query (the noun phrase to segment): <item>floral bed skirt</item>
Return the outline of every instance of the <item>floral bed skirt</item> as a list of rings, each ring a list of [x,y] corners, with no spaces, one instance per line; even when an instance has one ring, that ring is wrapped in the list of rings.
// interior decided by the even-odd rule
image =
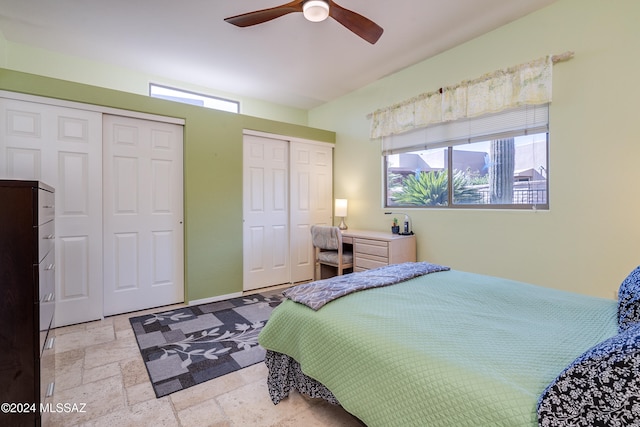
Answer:
[[[321,398],[334,405],[339,405],[338,401],[331,391],[319,382],[308,376],[303,373],[298,362],[289,356],[270,350],[266,350],[265,362],[269,371],[267,380],[270,397],[274,404],[278,404],[283,399],[287,397],[292,389],[312,398]]]

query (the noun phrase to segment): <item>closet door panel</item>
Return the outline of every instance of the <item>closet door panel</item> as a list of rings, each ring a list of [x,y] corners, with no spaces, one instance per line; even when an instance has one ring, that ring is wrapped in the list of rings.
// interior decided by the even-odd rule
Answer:
[[[0,98],[0,124],[6,137],[0,138],[0,177],[5,178],[40,180],[55,188],[56,248],[59,254],[56,258],[56,306],[55,327],[98,319],[102,316],[102,114],[94,112],[41,103]]]
[[[100,113],[69,109],[62,109],[57,115],[47,117],[47,126],[57,129],[55,155],[51,163],[47,168],[51,176],[55,176],[56,198],[56,208],[57,248],[61,254],[57,285],[56,326],[68,325],[102,318],[102,218],[102,118]]]
[[[138,275],[139,268],[138,268],[139,238],[138,233],[131,232],[129,233],[117,233],[113,235],[113,248],[114,252],[113,256],[115,263],[114,280],[113,285],[116,292],[128,290],[140,290]]]
[[[110,315],[176,303],[184,301],[184,283],[182,171],[183,126],[118,116],[104,115],[104,262],[105,270],[104,293],[104,314]]]
[[[59,263],[58,274],[62,282],[58,288],[58,299],[66,301],[81,301],[91,298],[91,287],[89,281],[90,277],[89,248],[89,242],[86,236],[79,236],[75,237],[67,236],[59,239],[58,252],[63,261]]]
[[[290,277],[288,211],[289,213],[289,200],[288,189],[289,185],[288,142],[277,139],[245,135],[243,152],[243,290],[251,290],[290,282]]]
[[[312,225],[325,225],[332,224],[333,219],[332,212],[332,161],[333,147],[326,144],[309,142],[292,141],[291,146],[291,182],[290,197],[291,201],[290,226],[292,239],[291,264],[291,279],[294,283],[313,279],[314,258],[311,240],[310,229]]]
[[[23,178],[26,177],[39,177],[34,179],[39,179],[41,167],[41,159],[40,150],[34,149],[25,149],[12,147],[8,147],[5,151],[6,156],[4,166],[6,170],[5,177],[13,177],[16,179],[33,179],[31,178]]]

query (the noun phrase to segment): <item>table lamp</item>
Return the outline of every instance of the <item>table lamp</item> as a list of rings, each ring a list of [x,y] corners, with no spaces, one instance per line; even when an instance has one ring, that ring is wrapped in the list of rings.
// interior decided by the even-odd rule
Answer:
[[[348,203],[347,199],[335,199],[335,203],[334,214],[337,217],[341,217],[342,219],[339,227],[341,230],[345,230],[348,228],[344,220],[347,215],[347,207]]]

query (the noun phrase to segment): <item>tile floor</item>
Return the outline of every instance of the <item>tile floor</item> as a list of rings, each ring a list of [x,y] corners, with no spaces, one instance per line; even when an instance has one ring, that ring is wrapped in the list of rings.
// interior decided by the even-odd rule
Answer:
[[[153,391],[132,330],[127,318],[159,310],[155,309],[109,317],[102,320],[55,329],[56,384],[52,404],[65,403],[62,411],[45,414],[42,421],[44,426],[118,426],[180,426],[184,427],[227,426],[360,426],[364,425],[341,408],[322,401],[307,398],[295,392],[276,406],[270,401],[266,384],[266,366],[261,363],[158,399]],[[86,404],[83,412],[73,411],[74,405],[80,410],[80,404]]]

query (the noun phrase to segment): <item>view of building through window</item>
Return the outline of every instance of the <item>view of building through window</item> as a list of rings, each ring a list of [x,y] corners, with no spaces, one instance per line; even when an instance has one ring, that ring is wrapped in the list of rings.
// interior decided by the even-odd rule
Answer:
[[[231,100],[204,95],[173,88],[166,87],[154,84],[149,84],[149,95],[152,97],[165,99],[219,110],[235,113],[239,113],[239,102]]]
[[[451,207],[548,208],[548,133],[539,133],[532,135],[520,136],[503,139],[392,154],[386,156],[386,170],[387,176],[386,207],[406,206],[423,207]]]

